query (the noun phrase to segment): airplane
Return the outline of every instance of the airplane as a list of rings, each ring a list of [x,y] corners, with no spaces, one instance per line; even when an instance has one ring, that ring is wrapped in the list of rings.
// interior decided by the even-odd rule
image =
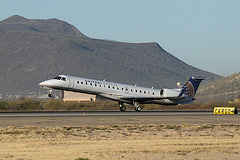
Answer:
[[[195,100],[195,95],[201,81],[207,78],[205,77],[191,77],[185,84],[182,88],[178,89],[169,89],[165,88],[161,89],[148,88],[135,85],[130,85],[118,83],[103,81],[66,75],[59,75],[52,79],[44,81],[38,84],[42,87],[40,88],[63,90],[77,92],[97,95],[111,100],[118,101],[119,105],[120,111],[126,111],[126,106],[123,104],[129,104],[135,106],[135,111],[141,111],[141,107],[140,104],[148,104],[150,103],[164,105],[177,105],[191,103]],[[52,93],[50,93],[48,97],[52,97]]]

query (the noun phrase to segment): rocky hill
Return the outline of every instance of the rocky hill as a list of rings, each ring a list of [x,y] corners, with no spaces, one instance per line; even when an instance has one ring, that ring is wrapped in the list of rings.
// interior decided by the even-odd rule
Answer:
[[[201,95],[205,96],[210,95],[216,97],[228,97],[235,98],[239,96],[240,94],[240,72],[238,73],[236,73],[230,76],[226,77],[220,79],[209,83],[201,86],[199,89],[199,90],[198,94]]]
[[[59,74],[65,74],[98,79],[105,79],[109,81],[132,84],[137,84],[142,86],[159,88],[166,87],[176,87],[177,81],[184,82],[191,76],[197,76],[220,77],[218,75],[198,69],[185,63],[164,50],[158,43],[127,43],[94,39],[88,38],[79,31],[73,26],[65,22],[56,19],[44,20],[31,20],[18,16],[13,16],[0,22],[0,93],[4,93],[8,92],[15,93],[24,93],[32,91],[37,91],[39,87],[38,83],[42,81],[53,77]]]

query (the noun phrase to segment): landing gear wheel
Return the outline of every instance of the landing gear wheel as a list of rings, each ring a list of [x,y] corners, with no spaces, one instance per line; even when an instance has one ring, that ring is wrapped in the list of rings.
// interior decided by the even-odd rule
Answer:
[[[141,107],[140,106],[136,106],[135,108],[135,112],[136,111],[140,112],[141,111]]]
[[[120,107],[120,111],[126,111],[126,107],[125,106],[121,106],[123,107]]]
[[[52,92],[54,91],[50,90],[49,91],[48,97],[50,98],[54,98]]]
[[[126,111],[126,108],[123,104],[123,102],[119,102],[120,111]]]

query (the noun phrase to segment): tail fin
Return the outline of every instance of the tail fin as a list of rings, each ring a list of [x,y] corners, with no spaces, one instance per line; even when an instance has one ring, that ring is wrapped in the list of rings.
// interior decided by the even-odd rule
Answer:
[[[178,95],[181,96],[184,94],[185,94],[193,98],[194,98],[195,95],[201,81],[207,78],[205,77],[190,77],[190,78],[185,84],[182,88],[182,92]]]

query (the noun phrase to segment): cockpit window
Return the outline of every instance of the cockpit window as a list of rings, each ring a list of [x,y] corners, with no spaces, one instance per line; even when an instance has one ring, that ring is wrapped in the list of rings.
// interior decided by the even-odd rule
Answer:
[[[61,80],[62,77],[58,76],[53,79],[56,79]]]
[[[66,78],[64,77],[58,76],[53,79],[55,79],[59,80],[66,81]]]

